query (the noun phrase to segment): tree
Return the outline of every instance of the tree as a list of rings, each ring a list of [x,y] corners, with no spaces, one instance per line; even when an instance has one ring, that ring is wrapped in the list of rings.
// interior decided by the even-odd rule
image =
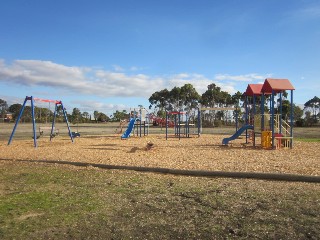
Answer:
[[[169,91],[166,89],[153,93],[149,99],[150,105],[150,110],[153,106],[158,109],[157,114],[159,116],[167,110],[171,111],[173,110],[178,111],[183,109],[188,111],[197,106],[200,99],[200,96],[192,85],[193,84],[186,84],[180,88],[181,87],[174,87]]]
[[[310,111],[306,111],[305,114],[305,122],[306,126],[312,126],[313,122],[314,124],[314,119],[312,118],[311,113]]]
[[[31,122],[32,120],[32,110],[31,106],[25,106],[23,114],[22,119],[24,122]]]
[[[148,100],[149,100],[150,104],[149,109],[153,108],[151,107],[153,106],[161,111],[162,111],[167,108],[170,96],[170,92],[166,89],[162,89],[164,90],[158,91],[152,94]]]
[[[180,95],[181,93],[183,103],[186,108],[186,110],[190,110],[197,107],[198,105],[199,99],[200,101],[200,96],[196,90],[193,86],[192,84],[185,84],[185,85],[181,87],[181,90]]]
[[[207,88],[208,88],[205,93],[202,94],[200,102],[201,104],[206,106],[209,107],[215,107],[217,103],[217,97],[220,92],[221,92],[221,88],[217,86],[215,86],[217,85],[213,83],[207,86]]]
[[[293,116],[295,123],[297,127],[301,127],[305,126],[305,119],[302,118],[303,114],[303,110],[298,106],[294,105],[293,112]]]
[[[0,117],[3,118],[4,118],[4,114],[5,115],[8,108],[8,105],[6,101],[1,99],[0,100]]]
[[[97,122],[98,121],[99,113],[96,109],[93,114],[94,116],[95,121]]]
[[[88,122],[90,120],[90,116],[88,112],[83,112],[82,114],[82,118],[84,122]]]
[[[48,119],[50,123],[52,119],[50,116],[52,116],[52,111],[47,108],[45,108],[35,107],[35,113],[36,121],[39,122],[47,123],[48,121]],[[48,118],[49,116],[49,119]]]
[[[107,122],[109,119],[109,117],[105,114],[101,112],[100,112],[98,117],[98,121],[103,122]]]
[[[166,108],[168,109],[166,110],[174,110],[178,111],[182,108],[183,102],[183,96],[180,87],[174,87],[168,94],[167,103],[168,103]],[[161,111],[164,109],[160,109]]]
[[[75,123],[79,123],[81,120],[81,111],[77,108],[73,108],[73,110],[71,116],[71,122]]]
[[[113,112],[113,119],[111,120],[116,121],[118,121],[123,120],[128,118],[128,114],[126,110],[121,111],[121,112],[117,110],[114,114]]]
[[[318,119],[317,121],[317,114],[318,116],[317,111],[319,114],[320,105],[320,101],[319,97],[316,96],[306,102],[304,105],[305,106],[304,110],[311,110],[312,112],[313,113],[311,117],[315,118],[314,119],[314,123],[317,123]]]
[[[17,103],[15,104],[13,104],[9,106],[9,112],[11,112],[14,120],[15,119],[18,117],[20,110],[22,107],[22,105]]]
[[[215,84],[213,83],[207,86],[208,90],[204,93],[202,95],[200,100],[201,104],[210,108],[217,107],[227,107],[231,105],[233,105],[233,106],[237,103],[236,100],[237,96],[236,95],[233,99],[232,97],[228,92],[222,91],[220,90],[222,89]],[[227,111],[222,111],[210,110],[209,113],[204,115],[205,117],[204,121],[208,121],[212,123],[214,121],[217,119],[221,119],[227,116]]]
[[[238,121],[243,118],[242,117],[240,102],[243,101],[244,101],[244,97],[242,93],[238,91],[236,93],[231,96],[232,100],[232,101],[234,104],[236,108],[237,109],[233,111],[233,118],[237,121]]]
[[[289,100],[282,100],[281,106],[283,107],[280,110],[280,105],[278,105],[277,109],[277,113],[282,113],[282,119],[286,120],[287,121],[291,113],[291,104]]]

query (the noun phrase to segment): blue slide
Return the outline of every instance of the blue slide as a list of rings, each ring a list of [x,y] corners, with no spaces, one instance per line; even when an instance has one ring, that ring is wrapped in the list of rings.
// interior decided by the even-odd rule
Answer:
[[[235,134],[228,138],[224,138],[222,142],[223,145],[227,145],[229,141],[237,139],[243,132],[250,129],[253,130],[253,126],[251,125],[245,125],[239,129]]]
[[[136,119],[135,118],[131,118],[129,123],[128,126],[128,127],[121,137],[121,139],[125,139],[129,138],[132,131],[133,130]]]

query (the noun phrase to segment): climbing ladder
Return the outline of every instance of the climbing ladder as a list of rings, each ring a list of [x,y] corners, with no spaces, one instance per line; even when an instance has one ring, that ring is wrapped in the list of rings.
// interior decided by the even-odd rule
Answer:
[[[274,117],[273,122],[273,137],[272,135],[272,115],[270,114],[256,114],[255,117],[254,125],[255,127],[255,131],[259,129],[261,130],[261,146],[264,148],[268,149],[272,148],[272,141],[274,140],[275,142],[275,147],[276,149],[287,148],[291,148],[291,143],[293,136],[292,138],[290,131],[287,129],[290,129],[290,125],[285,121],[281,119],[279,114],[275,114]]]

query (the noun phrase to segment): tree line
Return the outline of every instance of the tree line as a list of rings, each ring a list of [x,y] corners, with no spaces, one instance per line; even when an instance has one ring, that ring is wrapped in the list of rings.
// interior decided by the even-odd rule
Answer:
[[[207,90],[201,95],[196,91],[192,84],[186,84],[181,87],[175,87],[170,90],[166,89],[154,92],[148,99],[150,104],[149,109],[153,109],[153,114],[159,117],[165,117],[165,111],[183,111],[190,112],[201,104],[203,107],[216,108],[225,108],[232,107],[236,109],[232,111],[222,110],[212,110],[204,111],[202,115],[202,122],[204,127],[209,126],[225,124],[234,122],[237,117],[239,122],[243,122],[244,107],[244,95],[239,91],[232,95],[225,91],[213,83],[207,86]],[[67,114],[69,122],[76,123],[101,122],[118,121],[128,118],[129,114],[126,110],[116,111],[110,117],[101,111],[93,110],[93,116],[86,111],[82,112],[77,108],[73,108],[72,112]],[[320,115],[320,98],[316,96],[306,102],[303,109],[294,104],[294,120],[297,126],[311,126],[319,123]],[[0,99],[0,119],[3,121],[8,113],[12,114],[12,122],[17,118],[22,105],[17,103],[8,106],[6,100]],[[45,123],[52,122],[53,116],[52,109],[35,106],[35,117],[37,122]],[[288,119],[290,114],[290,101],[286,99],[288,94],[284,93],[281,100],[283,118]],[[31,122],[31,107],[26,105],[21,121],[26,122]],[[58,106],[56,118],[56,122],[64,122],[62,107]],[[256,113],[260,112],[260,99],[258,96],[256,100]],[[268,111],[268,102],[271,99],[267,97],[267,101],[265,101],[265,111]],[[280,104],[276,104],[276,112],[280,112]],[[252,114],[253,108],[249,108],[249,115]]]
[[[79,108],[73,108],[72,112],[67,114],[68,121],[72,123],[106,122],[113,121],[119,121],[125,118],[128,114],[125,110],[121,111],[117,111],[110,116],[108,116],[104,113],[96,110],[94,110],[92,115],[85,111],[81,112]],[[6,100],[0,99],[0,121],[5,122],[15,121],[18,117],[23,104],[16,103],[9,106],[8,105]],[[40,123],[48,123],[52,122],[54,113],[51,109],[48,108],[35,106],[34,111],[36,121]],[[25,106],[25,108],[21,120],[23,122],[32,122],[32,110],[30,106]],[[56,118],[56,122],[64,122],[63,110],[61,104],[57,108]]]
[[[225,91],[224,91],[214,83],[207,86],[207,90],[202,95],[198,94],[195,88],[190,84],[186,84],[181,87],[175,87],[170,90],[164,89],[153,93],[149,99],[150,104],[149,109],[154,108],[157,115],[161,117],[165,117],[165,111],[184,111],[189,112],[200,104],[205,107],[212,108],[235,108],[230,115],[230,110],[213,110],[205,111],[202,115],[202,121],[204,126],[208,125],[208,126],[225,124],[232,121],[236,121],[236,117],[239,122],[244,122],[245,96],[239,91],[232,95]],[[302,109],[293,103],[293,117],[297,126],[311,126],[319,122],[320,115],[319,111],[320,105],[320,99],[316,96],[304,104],[304,108]],[[285,120],[290,120],[291,108],[290,101],[286,99],[288,94],[284,92],[282,99],[278,99],[278,103],[275,103],[276,108],[275,113],[282,112],[282,115]],[[249,108],[249,115],[252,115],[255,107],[256,113],[260,113],[260,107],[261,99],[258,95],[255,102],[256,106],[253,107],[252,99],[249,99],[249,104],[252,108]],[[268,95],[265,102],[265,112],[269,111],[268,103],[272,100]],[[282,104],[279,104],[281,100]]]

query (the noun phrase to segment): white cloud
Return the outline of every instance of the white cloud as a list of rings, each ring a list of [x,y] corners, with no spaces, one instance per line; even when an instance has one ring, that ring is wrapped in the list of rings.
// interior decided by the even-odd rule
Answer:
[[[114,65],[112,66],[116,72],[121,72],[125,71],[125,69],[118,65]]]
[[[218,74],[211,79],[203,75],[195,73],[182,73],[170,75],[154,76],[139,73],[135,74],[129,74],[125,72],[109,71],[102,69],[75,66],[71,67],[47,61],[31,60],[15,60],[10,64],[6,64],[4,60],[0,60],[0,81],[11,84],[41,87],[51,87],[60,90],[68,91],[70,95],[84,97],[81,95],[87,95],[98,96],[105,99],[111,97],[134,97],[147,98],[156,91],[166,88],[171,89],[175,86],[180,87],[188,83],[192,84],[200,94],[204,93],[207,89],[208,85],[214,83],[223,90],[232,94],[236,92],[235,86],[237,82],[242,82],[263,81],[268,75],[265,76],[254,73],[242,75]],[[123,70],[120,66],[114,65],[114,69]],[[113,106],[105,106],[102,108],[113,108]]]
[[[170,89],[176,86],[179,87],[181,87],[186,84],[192,84],[199,94],[200,94],[204,93],[207,89],[207,86],[212,83],[214,81],[207,78],[202,75],[198,74],[189,74],[183,73],[181,74],[177,74],[170,77],[169,76],[168,83],[169,89]]]
[[[131,71],[140,71],[145,69],[146,68],[142,67],[133,66],[128,69]]]
[[[88,69],[77,67],[69,67],[62,65],[56,64],[49,61],[25,60],[15,60],[11,66],[8,66],[3,62],[0,67],[0,77],[1,81],[6,81],[17,84],[31,86],[39,85],[52,86],[65,86],[74,87],[78,86],[78,82],[83,82],[85,79],[85,73]]]
[[[114,104],[99,102],[91,100],[73,100],[71,103],[75,105],[79,105],[82,111],[92,112],[94,110],[101,112],[105,112],[112,113],[119,109],[123,110],[128,108],[123,104]]]
[[[6,82],[12,84],[31,86],[39,86],[52,87],[64,89],[68,89],[69,92],[75,94],[83,94],[96,95],[104,98],[117,96],[126,97],[147,97],[149,96],[163,86],[163,80],[160,78],[147,76],[142,74],[130,75],[123,73],[92,69],[93,68],[70,67],[54,63],[49,61],[27,60],[16,60],[10,65],[6,65],[4,61],[0,61],[0,81]]]
[[[263,80],[270,76],[271,75],[259,75],[255,73],[250,73],[252,74],[238,75],[220,74],[216,74],[215,76],[215,80],[224,81],[224,80],[233,81],[239,81],[250,82],[258,80]]]
[[[231,94],[235,93],[236,91],[234,87],[234,84],[230,83],[222,83],[218,81],[216,80],[218,79],[210,79],[200,74],[191,74],[181,73],[183,74],[178,74],[174,75],[171,77],[169,77],[169,84],[168,84],[170,89],[174,87],[175,86],[182,87],[183,85],[188,83],[192,84],[199,94],[203,93],[207,90],[207,86],[213,83],[215,84],[223,90],[228,92]]]

